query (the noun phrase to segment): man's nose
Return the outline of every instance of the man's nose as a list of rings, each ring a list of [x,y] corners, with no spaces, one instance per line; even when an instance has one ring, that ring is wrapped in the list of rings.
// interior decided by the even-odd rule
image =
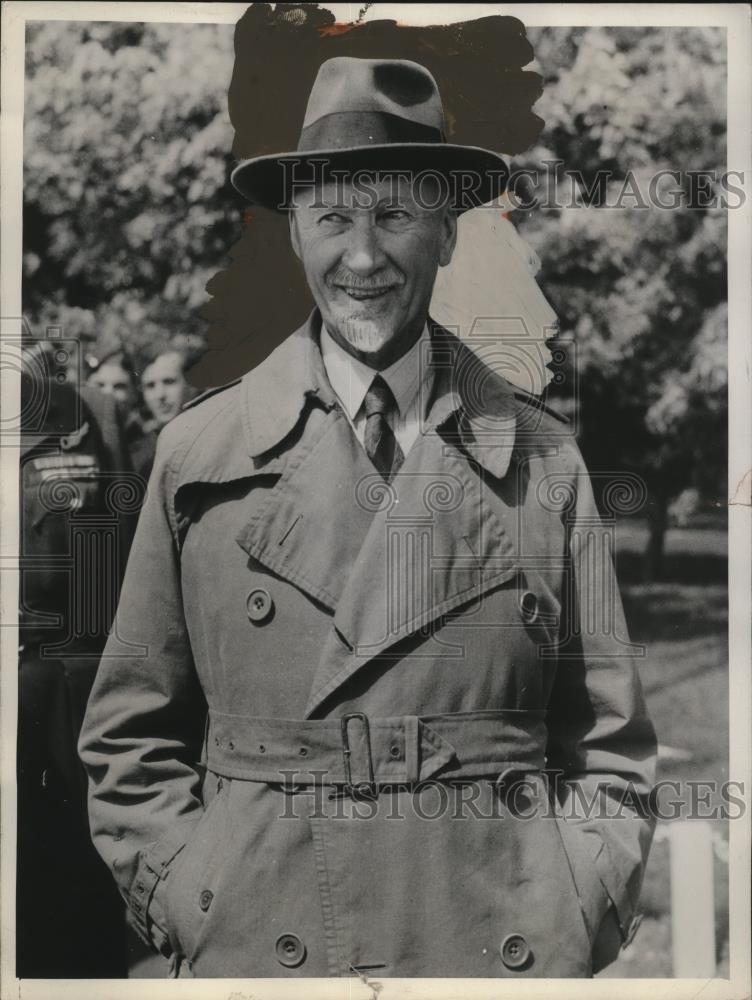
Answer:
[[[355,220],[348,234],[347,248],[343,256],[343,261],[349,269],[360,275],[365,276],[378,269],[384,262],[384,254],[379,242],[378,231],[374,221],[364,214]]]

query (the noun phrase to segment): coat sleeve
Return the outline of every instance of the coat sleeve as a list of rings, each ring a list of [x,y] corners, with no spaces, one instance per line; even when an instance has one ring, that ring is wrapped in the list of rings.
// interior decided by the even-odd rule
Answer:
[[[166,953],[170,951],[160,899],[170,863],[184,846],[202,813],[199,773],[195,766],[200,756],[207,710],[193,663],[182,603],[174,516],[172,512],[171,483],[181,456],[181,441],[172,424],[161,434],[155,464],[133,542],[115,620],[99,666],[80,737],[79,752],[88,774],[90,823],[93,843],[111,870],[128,906],[131,923],[149,944]]]
[[[648,806],[655,777],[656,749],[655,732],[647,712],[637,668],[642,649],[630,643],[613,564],[613,530],[599,517],[589,476],[578,450],[573,446],[573,474],[568,476],[567,543],[558,661],[548,714],[549,735],[548,766],[557,778],[557,790],[567,833],[579,840],[597,873],[603,906],[589,901],[595,944],[610,938],[609,954],[593,957],[597,968],[613,960],[621,942],[628,940],[633,932],[635,912],[654,827]],[[609,933],[615,918],[620,934]]]

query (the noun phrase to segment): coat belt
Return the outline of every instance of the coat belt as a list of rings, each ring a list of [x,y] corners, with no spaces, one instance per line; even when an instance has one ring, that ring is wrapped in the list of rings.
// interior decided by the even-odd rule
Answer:
[[[545,766],[546,729],[545,710],[507,710],[466,712],[434,715],[373,718],[357,711],[335,719],[305,720],[248,717],[210,710],[207,731],[206,765],[209,770],[225,777],[262,782],[282,782],[295,785],[328,784],[351,786],[415,783],[434,777],[438,780],[502,776],[511,771],[537,771]]]

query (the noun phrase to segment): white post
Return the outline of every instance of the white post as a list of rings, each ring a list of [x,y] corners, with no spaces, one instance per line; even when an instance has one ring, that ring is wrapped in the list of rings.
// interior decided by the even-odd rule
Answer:
[[[670,848],[672,946],[674,976],[678,978],[712,978],[716,975],[714,892],[714,863],[712,831],[709,822],[696,820],[672,821],[668,825]]]

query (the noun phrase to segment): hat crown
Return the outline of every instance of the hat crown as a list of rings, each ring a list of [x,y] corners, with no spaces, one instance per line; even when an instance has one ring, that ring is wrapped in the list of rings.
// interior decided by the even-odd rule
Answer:
[[[503,191],[509,171],[501,156],[487,149],[447,143],[443,106],[435,79],[424,66],[409,60],[370,59],[342,56],[329,59],[321,65],[311,90],[296,150],[283,153],[261,155],[236,165],[231,176],[234,186],[254,203],[285,211],[294,204],[294,191],[340,174],[430,172],[444,178],[455,210],[459,212],[491,200]]]
[[[419,64],[408,60],[382,60],[348,57],[335,57],[324,62],[320,67],[309,97],[303,124],[304,131],[328,115],[348,113],[371,113],[391,115],[416,124],[437,130],[443,136],[445,132],[443,108],[436,81],[428,70]]]

